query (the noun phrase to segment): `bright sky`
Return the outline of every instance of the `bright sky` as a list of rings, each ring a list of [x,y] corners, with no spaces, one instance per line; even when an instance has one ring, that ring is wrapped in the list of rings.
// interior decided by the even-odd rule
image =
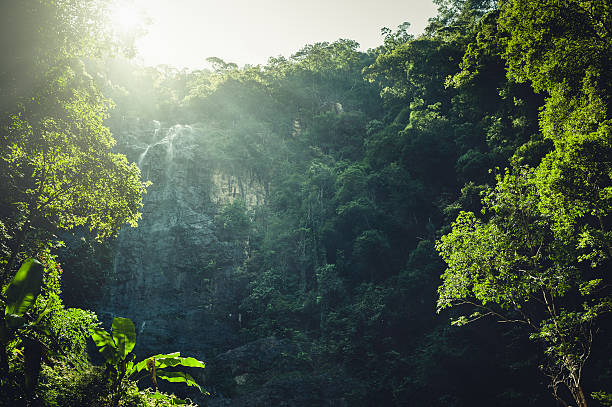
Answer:
[[[324,41],[331,42],[342,37],[356,40],[365,51],[382,43],[380,29],[385,26],[394,30],[405,21],[411,22],[411,33],[421,33],[430,17],[436,15],[436,6],[429,0],[311,0],[305,1],[283,0],[133,0],[137,8],[144,11],[152,21],[147,34],[136,43],[143,61],[146,65],[168,64],[180,68],[196,69],[207,66],[205,58],[215,56],[239,65],[250,64],[265,64],[270,56],[289,56],[307,44]],[[123,20],[129,23],[131,17],[123,15]],[[129,3],[124,0],[117,2],[122,5]]]

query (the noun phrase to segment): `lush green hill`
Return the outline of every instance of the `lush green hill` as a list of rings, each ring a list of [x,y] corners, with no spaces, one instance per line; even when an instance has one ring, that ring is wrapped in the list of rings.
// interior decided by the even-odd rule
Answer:
[[[111,51],[104,31],[82,15],[89,1],[51,2],[33,1],[6,3],[40,30],[19,45],[20,54],[1,63],[2,110],[0,120],[0,265],[5,286],[26,258],[40,258],[46,267],[44,287],[29,314],[49,332],[8,328],[2,339],[2,401],[37,399],[44,405],[83,405],[82,389],[95,382],[97,403],[113,399],[102,370],[91,366],[84,349],[88,328],[97,324],[96,315],[63,307],[93,308],[106,323],[115,312],[134,319],[138,330],[137,353],[188,351],[209,362],[203,379],[211,397],[188,393],[202,404],[242,406],[280,405],[423,406],[610,405],[610,295],[612,138],[610,131],[612,36],[610,6],[607,1],[439,1],[439,14],[418,38],[407,34],[405,25],[384,32],[381,46],[363,53],[351,39],[308,45],[290,57],[271,58],[266,65],[241,67],[212,57],[210,70],[180,71],[169,67],[143,68]],[[29,373],[33,343],[46,354],[38,386]],[[123,404],[153,403],[151,393],[139,394],[126,378]],[[13,38],[24,26],[6,23],[4,27]],[[141,223],[112,240],[121,225]],[[15,44],[3,39],[3,55],[9,55]],[[61,384],[80,374],[73,387]]]

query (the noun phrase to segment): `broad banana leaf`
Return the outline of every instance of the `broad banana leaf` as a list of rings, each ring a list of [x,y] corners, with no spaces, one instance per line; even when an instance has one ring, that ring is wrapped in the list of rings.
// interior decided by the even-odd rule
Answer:
[[[199,384],[194,380],[192,376],[187,373],[181,372],[171,372],[160,370],[162,371],[157,371],[157,377],[170,382],[175,382],[179,383],[182,382],[190,386],[196,387],[200,392],[207,394],[207,392],[203,391]]]
[[[205,368],[205,363],[192,357],[181,357],[179,352],[168,354],[159,354],[148,358],[138,363],[132,368],[132,372],[139,372],[147,368],[147,361],[153,359],[155,360],[155,365],[156,369],[161,369],[169,367],[182,366],[188,367]]]
[[[134,348],[136,341],[136,331],[133,322],[128,318],[114,317],[112,325],[112,337],[116,346],[120,359],[124,359]]]
[[[105,358],[108,363],[112,363],[116,362],[117,356],[117,351],[115,343],[112,336],[108,332],[101,328],[95,328],[90,330],[90,334],[99,351]]]
[[[23,316],[32,305],[41,291],[43,280],[43,276],[44,268],[41,263],[34,259],[28,259],[22,265],[15,276],[9,284],[6,291],[7,304],[5,308],[5,315],[6,323],[8,328],[15,328],[24,323]]]

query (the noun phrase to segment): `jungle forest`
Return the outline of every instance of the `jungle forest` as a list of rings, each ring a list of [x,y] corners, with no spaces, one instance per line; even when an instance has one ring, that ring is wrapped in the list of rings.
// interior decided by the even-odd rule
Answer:
[[[170,65],[146,66],[134,60],[134,36],[119,35],[106,24],[109,0],[2,0],[0,8],[0,308],[0,407],[306,406],[353,407],[379,406],[468,407],[485,406],[612,406],[612,2],[605,0],[436,0],[438,11],[420,35],[408,33],[409,23],[381,30],[380,45],[365,51],[352,39],[309,43],[290,56],[269,57],[267,64],[242,65],[209,56],[207,69],[179,69]]]

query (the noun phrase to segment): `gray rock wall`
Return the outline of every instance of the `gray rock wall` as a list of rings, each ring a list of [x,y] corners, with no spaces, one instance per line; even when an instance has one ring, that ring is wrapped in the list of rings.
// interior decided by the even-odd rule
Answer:
[[[245,259],[245,242],[225,231],[217,231],[215,217],[222,206],[240,197],[249,207],[264,201],[264,190],[247,174],[236,173],[241,164],[224,159],[222,134],[217,131],[183,125],[166,126],[156,122],[145,124],[134,123],[129,127],[115,133],[118,151],[127,155],[129,160],[137,163],[144,179],[153,182],[143,200],[142,217],[137,228],[124,227],[100,264],[106,264],[93,308],[108,330],[114,316],[128,317],[135,323],[138,333],[135,351],[139,358],[159,353],[179,352],[207,361],[208,369],[191,372],[214,396],[205,397],[182,386],[170,386],[164,389],[193,399],[202,405],[219,406],[273,406],[284,400],[293,400],[285,405],[302,406],[312,405],[313,393],[319,400],[321,389],[329,386],[325,378],[305,376],[298,372],[309,368],[299,356],[302,352],[300,346],[271,337],[248,342],[241,336],[240,301],[248,290],[248,278],[241,273],[241,266]],[[305,387],[295,394],[296,386]]]
[[[118,142],[117,149],[139,165],[144,179],[153,182],[144,198],[143,215],[137,228],[124,227],[116,240],[112,257],[112,269],[105,272],[109,277],[104,288],[108,295],[94,307],[107,326],[114,316],[130,317],[134,322],[138,332],[136,352],[142,356],[162,352],[178,351],[206,359],[211,352],[227,349],[237,342],[237,312],[230,311],[239,304],[232,304],[231,292],[223,293],[233,272],[235,262],[240,262],[241,252],[225,242],[220,241],[215,234],[214,218],[219,200],[219,188],[212,180],[220,176],[207,150],[206,132],[184,125],[165,127],[155,122],[148,125],[137,125],[116,135]],[[211,270],[211,259],[219,257],[219,252],[228,252],[224,257],[233,261],[217,265]]]

